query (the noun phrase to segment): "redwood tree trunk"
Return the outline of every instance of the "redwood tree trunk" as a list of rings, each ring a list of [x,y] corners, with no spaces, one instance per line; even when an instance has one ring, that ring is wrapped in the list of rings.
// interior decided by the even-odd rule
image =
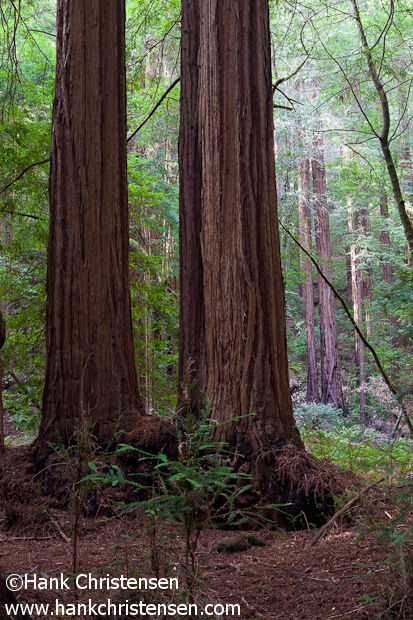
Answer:
[[[315,331],[314,302],[312,263],[302,251],[300,257],[300,268],[302,276],[302,293],[304,301],[304,307],[306,330],[307,366],[307,383],[306,398],[307,402],[319,402],[316,356]],[[310,162],[308,158],[299,163],[298,172],[299,214],[299,239],[302,246],[311,253],[312,249],[312,222],[310,206]]]
[[[120,427],[127,430],[132,427],[141,408],[134,365],[128,270],[128,212],[126,166],[126,106],[124,33],[125,9],[122,0],[59,0],[57,16],[57,60],[49,188],[50,200],[50,222],[47,288],[47,361],[41,425],[37,442],[38,448],[58,439],[69,442],[80,417],[87,416],[99,441],[106,444]]]
[[[335,314],[334,297],[330,288],[324,280],[319,276],[318,280],[319,296],[320,330],[321,389],[321,399],[324,404],[331,403],[346,412],[342,393],[341,371],[338,354],[337,332]],[[329,217],[325,168],[320,143],[316,143],[315,152],[312,162],[313,186],[315,201],[316,225],[316,247],[321,267],[328,280],[332,281]]]
[[[245,454],[256,454],[291,441],[302,446],[294,421],[289,390],[284,308],[284,294],[277,227],[269,25],[267,0],[248,0],[238,3],[228,0],[203,0],[203,2],[183,2],[183,60],[182,85],[183,109],[181,119],[180,157],[181,191],[181,334],[181,370],[193,366],[198,385],[196,389],[203,403],[210,403],[212,419],[217,422],[216,437]],[[196,27],[199,9],[199,28],[193,38],[189,32],[190,23]],[[189,284],[183,281],[189,272],[194,280]],[[240,420],[228,422],[239,416],[249,416]]]
[[[206,378],[204,334],[205,324],[205,317],[203,291],[203,265],[201,247],[202,214],[201,199],[201,185],[202,181],[198,118],[198,63],[200,6],[198,1],[190,0],[182,0],[181,47],[181,90],[179,146],[179,168],[180,172],[179,197],[180,212],[179,221],[180,283],[180,311],[178,388],[178,410],[183,412],[187,407],[198,415],[205,402],[205,394],[200,393],[205,390]]]

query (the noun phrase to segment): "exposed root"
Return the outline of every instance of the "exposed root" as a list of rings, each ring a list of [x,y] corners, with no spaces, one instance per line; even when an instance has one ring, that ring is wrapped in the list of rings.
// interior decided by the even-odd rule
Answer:
[[[252,489],[255,493],[255,503],[263,505],[267,504],[271,507],[266,512],[266,517],[285,529],[302,529],[309,525],[319,526],[326,522],[334,512],[335,507],[334,498],[344,493],[348,481],[338,468],[326,460],[319,460],[290,443],[266,451],[256,456],[254,461],[244,462],[238,470],[250,473],[252,477]],[[253,504],[251,490],[248,497],[249,506]]]
[[[305,451],[298,450],[293,444],[289,443],[279,450],[275,451],[276,465],[277,463],[275,472],[279,477],[282,484],[289,484],[290,491],[300,492],[303,491],[307,497],[311,493],[319,496],[332,492],[332,487],[334,487],[334,493],[337,494],[344,492],[345,488],[339,476],[338,470],[328,461],[318,459],[309,453]]]
[[[121,443],[126,444],[131,446],[131,450],[120,453],[117,459],[128,466],[137,465],[142,456],[149,455],[157,455],[160,453],[166,454],[170,459],[178,459],[178,444],[175,424],[168,419],[155,416],[148,415],[140,417],[139,426],[123,436]]]

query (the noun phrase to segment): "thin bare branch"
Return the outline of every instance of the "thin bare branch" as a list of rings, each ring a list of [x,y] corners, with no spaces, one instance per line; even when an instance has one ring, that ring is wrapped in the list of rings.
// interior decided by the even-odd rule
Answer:
[[[379,358],[375,350],[358,326],[352,314],[343,298],[331,282],[325,275],[311,254],[281,222],[279,222],[280,225],[302,251],[306,254],[313,264],[321,277],[329,287],[335,296],[340,302],[354,329],[361,340],[371,353],[380,372],[386,384],[392,393],[400,402],[405,420],[413,438],[413,425],[409,416],[403,406],[401,399],[403,391],[397,389],[394,385],[387,373],[383,367]]]
[[[161,97],[148,115],[131,135],[127,139],[127,144],[149,120],[162,103],[167,96],[171,91],[180,81],[180,77],[178,77],[168,88]]]
[[[273,107],[275,108],[287,110],[289,111],[293,111],[294,109],[294,108],[290,106],[286,106],[277,104],[274,104]]]
[[[281,77],[283,78],[278,78],[273,85],[273,93],[277,90],[279,85],[280,85],[284,82],[289,80],[297,74],[307,62],[310,56],[311,52],[313,48],[311,48],[310,52],[308,52],[306,57],[294,71],[287,76]]]
[[[47,158],[40,161],[35,162],[29,165],[11,181],[0,190],[0,195],[4,193],[7,189],[21,178],[22,178],[25,173],[29,170],[36,166],[38,166],[49,162],[51,158]]]

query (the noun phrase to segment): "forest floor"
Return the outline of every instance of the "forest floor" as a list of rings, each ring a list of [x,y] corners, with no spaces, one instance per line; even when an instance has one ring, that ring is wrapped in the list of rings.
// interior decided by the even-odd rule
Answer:
[[[201,533],[195,555],[195,564],[198,582],[192,589],[193,600],[201,607],[207,603],[240,604],[241,615],[218,615],[208,617],[225,618],[295,620],[319,620],[377,618],[377,599],[382,604],[390,569],[383,549],[377,542],[377,532],[360,537],[360,532],[367,520],[378,523],[394,518],[398,508],[389,501],[385,486],[373,489],[353,510],[352,518],[331,527],[323,539],[314,546],[309,546],[315,531],[262,531],[258,533],[267,545],[262,547],[251,547],[247,551],[211,553],[212,543],[235,533],[213,529]],[[114,519],[81,517],[77,545],[78,571],[96,576],[149,577],[156,567],[158,576],[179,576],[179,592],[150,590],[130,591],[104,588],[98,592],[67,590],[58,591],[35,589],[31,586],[18,593],[18,602],[55,604],[56,596],[63,605],[93,601],[134,602],[140,599],[148,603],[184,602],[187,597],[189,578],[185,568],[185,542],[181,526],[162,523],[150,528],[141,507]],[[0,506],[0,566],[4,574],[33,575],[48,577],[73,574],[73,508],[59,509],[35,496],[31,505],[29,497],[33,475],[27,472],[29,450],[26,445],[7,449],[0,459],[0,481],[8,479],[8,489],[13,488],[23,504],[19,507],[11,501],[8,506]],[[123,619],[135,617],[126,615],[110,616]],[[32,616],[47,619],[56,614]],[[59,617],[84,617],[70,613]]]

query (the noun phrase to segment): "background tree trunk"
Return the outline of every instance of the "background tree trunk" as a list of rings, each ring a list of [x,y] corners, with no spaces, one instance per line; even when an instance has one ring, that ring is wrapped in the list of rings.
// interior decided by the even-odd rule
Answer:
[[[389,216],[387,194],[382,194],[380,198],[380,215],[383,220],[383,227],[380,233],[380,241],[382,245],[385,252],[382,261],[383,280],[388,284],[391,284],[393,279],[392,271],[392,267],[389,261],[390,246],[391,246],[389,233],[387,229],[387,225]]]
[[[391,116],[389,103],[386,89],[379,71],[381,70],[376,67],[369,44],[367,40],[366,31],[362,22],[358,6],[357,0],[351,0],[353,8],[353,12],[357,25],[363,50],[365,54],[370,76],[378,95],[382,113],[382,126],[380,134],[376,134],[378,138],[386,165],[392,188],[393,194],[409,248],[410,254],[413,254],[413,226],[410,218],[407,212],[406,206],[400,184],[400,180],[396,170],[393,154],[391,150],[391,138],[389,138],[391,121]]]
[[[124,2],[117,0],[59,0],[57,18],[57,59],[49,188],[50,200],[50,229],[48,255],[47,301],[47,361],[41,425],[36,446],[40,447],[61,437],[66,443],[71,440],[78,418],[87,414],[99,442],[108,443],[117,429],[131,429],[141,408],[134,365],[128,270],[128,212],[126,166],[126,118]]]
[[[331,403],[346,412],[342,393],[341,370],[338,354],[337,332],[335,314],[334,297],[330,288],[319,275],[318,279],[319,297],[321,381],[321,399],[324,404]],[[328,279],[332,281],[329,215],[327,197],[326,177],[320,140],[315,145],[314,155],[312,161],[313,189],[315,201],[316,225],[316,247],[321,268]]]
[[[353,313],[354,319],[358,326],[363,330],[364,325],[363,316],[364,296],[363,275],[359,268],[359,258],[360,248],[358,244],[353,242],[350,248],[351,266],[352,296]],[[355,359],[359,374],[360,411],[362,419],[366,420],[366,399],[365,384],[366,380],[365,371],[365,346],[357,334],[355,334]],[[351,198],[348,207],[348,226],[350,234],[356,233],[361,226],[361,219],[354,211],[351,205]]]
[[[319,402],[316,356],[315,331],[314,302],[312,263],[302,251],[300,254],[300,269],[302,276],[302,293],[304,301],[304,307],[306,330],[307,364],[307,383],[306,398],[307,402]],[[312,249],[312,221],[310,205],[310,162],[307,158],[299,162],[298,169],[299,216],[299,239],[302,246],[311,253]]]
[[[399,120],[401,129],[401,133],[399,151],[399,165],[402,171],[402,182],[404,193],[407,199],[406,211],[410,221],[412,220],[413,206],[413,172],[412,155],[410,143],[410,128],[409,115],[407,114],[408,106],[408,93],[404,84],[399,86]],[[413,260],[408,246],[406,250],[407,261],[410,266]]]

